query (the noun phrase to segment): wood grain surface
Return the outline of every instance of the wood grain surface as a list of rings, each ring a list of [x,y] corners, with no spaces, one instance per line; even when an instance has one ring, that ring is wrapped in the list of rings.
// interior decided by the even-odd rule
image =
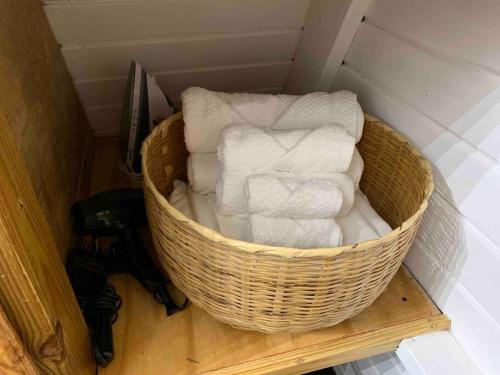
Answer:
[[[60,254],[64,257],[71,241],[71,233],[69,217],[69,206],[77,195],[81,164],[85,143],[92,139],[92,135],[61,53],[55,40],[39,0],[25,0],[21,1],[0,1],[0,122],[11,129],[16,145],[21,152],[35,192],[46,217]]]
[[[35,364],[43,374],[92,374],[95,370],[95,365],[90,356],[90,348],[87,329],[65,272],[62,259],[57,250],[56,243],[40,204],[39,198],[32,186],[22,155],[16,145],[14,135],[0,117],[0,249],[0,304],[4,309],[7,317],[18,334],[26,349],[31,355]]]
[[[7,375],[33,375],[37,374],[37,370],[32,360],[30,355],[26,350],[16,331],[8,319],[2,307],[0,305],[0,373]]]

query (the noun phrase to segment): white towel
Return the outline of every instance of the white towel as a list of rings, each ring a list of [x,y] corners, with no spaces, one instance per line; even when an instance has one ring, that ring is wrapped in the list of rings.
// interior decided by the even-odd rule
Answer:
[[[185,125],[185,138],[187,149],[191,152],[216,152],[220,139],[221,130],[230,124],[244,123],[263,128],[271,128],[277,123],[277,129],[316,128],[332,123],[338,123],[345,127],[349,133],[359,141],[364,123],[363,114],[354,94],[344,91],[333,93],[314,93],[303,96],[256,94],[230,94],[210,91],[199,87],[192,87],[182,92],[183,114]],[[289,108],[291,113],[286,114]]]
[[[176,179],[173,183],[173,190],[168,200],[172,206],[182,213],[191,220],[195,220],[195,215],[194,217],[193,209],[190,203],[188,195],[188,185],[182,181]]]
[[[355,146],[355,139],[347,133],[345,128],[337,124],[332,124],[315,129],[281,130],[263,129],[247,125],[239,125],[226,127],[222,132],[222,138],[218,150],[218,159],[221,163],[224,170],[250,170],[281,171],[297,173],[304,172],[316,172],[327,173],[344,172],[349,168]]]
[[[188,157],[187,164],[187,170],[189,182],[193,190],[202,194],[206,194],[215,192],[215,186],[220,174],[219,162],[217,160],[217,153],[193,153]]]
[[[355,148],[353,154],[351,162],[348,169],[345,173],[349,175],[352,179],[355,191],[359,190],[359,186],[364,168],[364,163],[362,158],[357,148]]]
[[[216,186],[217,208],[220,213],[226,215],[245,214],[248,212],[246,203],[244,187],[248,178],[254,172],[242,171],[224,171],[221,176]],[[329,174],[319,173],[305,173],[295,174],[284,172],[266,172],[267,175],[274,176],[281,178],[294,178],[300,181],[317,180],[329,180],[341,190],[343,197],[342,207],[337,216],[345,216],[351,210],[354,200],[354,188],[352,179],[346,173],[333,173]]]
[[[298,96],[241,93],[231,94],[211,91],[198,87],[191,87],[184,91],[181,96],[185,126],[185,138],[187,149],[191,152],[216,152],[220,139],[220,131],[228,125],[240,122],[248,123],[260,127],[271,127],[279,116],[285,111],[292,102],[296,100]]]
[[[371,225],[377,232],[379,237],[381,237],[391,232],[392,228],[382,219],[370,204],[368,199],[365,194],[358,190],[355,197],[355,205],[364,217]]]
[[[245,197],[249,213],[257,213],[269,217],[310,218],[327,218],[337,216],[342,207],[343,199],[342,191],[331,180],[313,179],[306,181],[294,178],[285,178],[264,174],[258,174],[249,176],[245,185]]]
[[[343,245],[349,245],[354,244],[365,241],[379,238],[379,235],[361,213],[357,206],[354,206],[347,216],[343,217],[336,218],[337,222],[340,227],[343,234]]]
[[[225,237],[245,241],[250,241],[248,225],[248,217],[239,215],[231,216],[226,216],[218,214],[215,209],[215,194],[203,195],[195,192],[184,182],[177,180],[174,183],[174,189],[169,198],[170,204],[182,213],[189,218],[206,227],[219,232]]]
[[[190,156],[199,159],[193,162],[188,159],[188,175],[191,187],[196,191],[202,194],[205,194],[215,192],[216,185],[217,181],[220,177],[221,171],[221,167],[216,153],[195,153]],[[355,191],[359,189],[359,184],[364,168],[363,161],[356,147],[354,151],[350,166],[346,172],[352,179]],[[203,157],[203,160],[198,160]]]
[[[321,92],[310,93],[300,97],[290,105],[280,118],[276,122],[273,126],[274,129],[285,129],[314,128],[325,125],[332,122],[340,124],[359,142],[362,134],[364,123],[364,114],[358,102],[355,94],[349,91],[338,91],[333,93]]]
[[[242,215],[230,216],[221,215],[215,212],[213,202],[215,198],[213,194],[205,195],[201,195],[194,192],[183,181],[174,181],[174,189],[169,199],[170,204],[171,204],[189,218],[196,221],[199,218],[205,222],[198,222],[203,225],[217,231],[229,238],[246,241],[251,241],[248,218]],[[348,215],[344,217],[335,219],[340,228],[343,235],[342,245],[348,245],[378,238],[388,233],[392,230],[389,226],[376,212],[371,206],[365,195],[361,192],[357,192],[354,207]],[[197,196],[196,205],[192,204],[188,192],[193,196]],[[366,219],[367,213],[371,212],[369,221]],[[212,220],[214,216],[217,220]],[[192,211],[196,210],[196,214]]]
[[[249,220],[250,224],[250,231],[253,242],[267,245],[287,247],[308,248],[337,247],[342,243],[342,233],[340,228],[334,219],[303,219],[281,218],[271,218],[259,215],[251,215]]]
[[[243,241],[252,242],[249,234],[249,228],[248,216],[244,215],[234,215],[230,216],[222,215],[216,212],[216,218],[220,233],[225,236],[225,237]],[[212,193],[211,196],[215,199],[214,195]]]
[[[210,199],[210,195],[204,195],[197,193],[192,189],[188,187],[187,191],[190,202],[193,210],[195,221],[204,226],[212,229],[217,231],[221,231],[217,224],[217,221],[215,213],[215,205],[213,199]]]

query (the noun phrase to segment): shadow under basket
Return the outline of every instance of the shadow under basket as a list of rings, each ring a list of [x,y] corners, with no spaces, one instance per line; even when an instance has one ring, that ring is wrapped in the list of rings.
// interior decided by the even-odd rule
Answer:
[[[399,268],[416,234],[433,187],[430,165],[406,138],[371,116],[366,116],[363,137],[357,146],[364,160],[365,166],[361,187],[376,211],[395,229],[382,238],[344,247],[313,249],[301,249],[274,247],[232,240],[189,219],[169,204],[166,198],[171,193],[173,181],[179,179],[186,181],[186,162],[188,155],[184,142],[184,125],[181,112],[161,123],[144,142],[142,150],[142,166],[147,213],[158,259],[176,286],[184,292],[195,305],[203,309],[215,318],[237,328],[267,332],[293,332],[313,330],[332,326],[359,313],[373,302],[384,290]]]

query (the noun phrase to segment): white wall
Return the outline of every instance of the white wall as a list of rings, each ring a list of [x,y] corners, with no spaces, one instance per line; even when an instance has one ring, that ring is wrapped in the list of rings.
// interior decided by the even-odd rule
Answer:
[[[356,361],[339,365],[334,367],[335,373],[338,375],[410,375],[411,373],[407,371],[397,356],[393,353],[385,353],[379,355]]]
[[[367,10],[371,0],[312,0],[290,73],[287,80],[285,91],[289,94],[302,94],[313,91],[328,91],[357,30],[362,19]]]
[[[117,133],[126,81],[131,59],[136,59],[151,73],[156,76],[162,89],[178,104],[181,91],[190,86],[197,85],[216,90],[264,92],[281,92],[284,87],[310,5],[310,0],[107,0],[43,0],[45,11],[75,84],[92,126],[98,135]]]
[[[449,332],[436,332],[403,340],[396,351],[397,355],[391,352],[352,362],[333,367],[337,375],[449,375],[481,375],[480,370],[472,363],[463,349],[456,341]]]
[[[441,309],[451,318],[453,335],[480,369],[487,374],[500,374],[500,227],[500,88],[500,25],[498,21],[500,2],[491,0],[469,1],[443,0],[373,0],[336,77],[332,89],[349,89],[357,93],[364,110],[380,118],[406,135],[427,157],[433,164],[436,188],[417,239],[406,260],[408,266]]]

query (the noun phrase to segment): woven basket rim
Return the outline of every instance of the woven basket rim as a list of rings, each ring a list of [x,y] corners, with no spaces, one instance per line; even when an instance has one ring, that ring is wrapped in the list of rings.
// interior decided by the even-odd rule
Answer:
[[[202,236],[214,242],[234,247],[242,251],[253,253],[268,254],[287,258],[300,257],[335,257],[342,253],[362,251],[380,244],[390,243],[397,238],[399,234],[413,225],[421,216],[427,207],[429,199],[434,188],[431,166],[417,148],[411,144],[407,138],[372,115],[365,114],[365,120],[373,122],[382,127],[407,146],[410,152],[416,156],[426,176],[424,198],[416,212],[399,226],[381,238],[333,248],[318,248],[304,249],[263,245],[227,238],[218,232],[208,228],[190,219],[170,204],[165,196],[159,192],[150,177],[147,169],[148,159],[148,148],[153,138],[167,129],[170,124],[183,119],[183,112],[178,112],[167,119],[154,128],[150,135],[144,141],[141,149],[143,178],[144,189],[149,189],[161,205],[171,216],[187,225]]]

